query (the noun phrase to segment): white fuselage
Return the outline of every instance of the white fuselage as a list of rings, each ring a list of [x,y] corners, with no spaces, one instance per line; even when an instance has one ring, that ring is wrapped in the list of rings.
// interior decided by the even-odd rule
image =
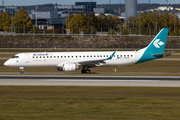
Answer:
[[[6,66],[17,67],[56,67],[61,64],[70,63],[77,63],[83,61],[89,61],[93,60],[106,59],[112,55],[113,51],[107,51],[103,52],[46,52],[28,53],[20,53],[14,56],[18,56],[19,57],[11,58],[5,63]],[[119,52],[117,51],[111,60],[105,60],[103,64],[99,64],[99,66],[107,65],[112,66],[122,66],[135,64],[138,61],[142,54],[141,54],[137,51],[127,51]]]

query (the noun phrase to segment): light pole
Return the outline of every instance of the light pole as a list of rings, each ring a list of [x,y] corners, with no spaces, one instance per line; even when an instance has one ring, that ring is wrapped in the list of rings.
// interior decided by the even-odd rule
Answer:
[[[38,6],[36,6],[36,28],[37,26],[37,12]]]
[[[68,31],[69,29],[69,10],[68,12]]]
[[[77,35],[79,32],[78,23],[77,26]]]
[[[69,7],[68,9],[68,32],[69,30]]]
[[[156,35],[157,33],[157,13],[156,15]]]
[[[47,24],[47,30],[48,28],[48,22],[46,22]]]
[[[11,20],[11,32],[13,32],[13,11],[10,12],[12,13]]]
[[[175,30],[175,20],[176,16],[174,14],[174,32]]]
[[[131,16],[132,18],[132,13],[133,9],[131,9]]]

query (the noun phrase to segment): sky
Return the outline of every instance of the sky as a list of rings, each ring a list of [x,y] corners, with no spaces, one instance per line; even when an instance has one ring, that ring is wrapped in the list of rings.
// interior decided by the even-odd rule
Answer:
[[[74,5],[76,1],[77,2],[97,2],[97,4],[109,4],[109,0],[4,0],[5,7],[6,6],[10,6],[15,5],[13,6],[29,5],[38,5],[43,4],[56,3],[64,5]],[[166,0],[151,0],[151,3],[154,3],[167,4]],[[124,4],[125,2],[125,0],[111,0],[112,5],[113,4],[117,4],[121,3]],[[168,0],[169,2],[167,3],[172,4],[177,4],[179,3],[180,5],[180,0]],[[140,3],[149,3],[149,0],[137,0],[139,4]],[[0,7],[2,4],[2,0],[0,0]]]

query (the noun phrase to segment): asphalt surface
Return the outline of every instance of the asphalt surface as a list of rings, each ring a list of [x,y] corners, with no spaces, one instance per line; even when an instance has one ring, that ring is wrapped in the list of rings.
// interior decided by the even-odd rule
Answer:
[[[180,77],[163,77],[155,76],[157,77],[151,76],[153,77],[149,76],[59,76],[43,75],[45,76],[39,75],[2,75],[1,74],[0,79],[38,79],[42,80],[49,79],[56,79],[60,80],[64,79],[65,80],[70,80],[68,79],[73,80],[175,80],[180,81]]]
[[[143,87],[180,87],[180,77],[161,77],[137,76],[117,76],[119,77],[113,76],[51,76],[25,75],[11,75],[9,76],[3,75],[1,76],[0,77],[0,85],[2,86],[6,85],[4,86],[116,86]]]

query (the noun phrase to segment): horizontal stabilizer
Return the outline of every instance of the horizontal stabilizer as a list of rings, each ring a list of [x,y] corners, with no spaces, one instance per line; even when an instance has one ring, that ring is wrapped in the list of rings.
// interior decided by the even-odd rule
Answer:
[[[153,56],[158,57],[166,57],[171,55],[173,53],[171,52],[164,52],[166,53],[157,54],[153,54]]]

